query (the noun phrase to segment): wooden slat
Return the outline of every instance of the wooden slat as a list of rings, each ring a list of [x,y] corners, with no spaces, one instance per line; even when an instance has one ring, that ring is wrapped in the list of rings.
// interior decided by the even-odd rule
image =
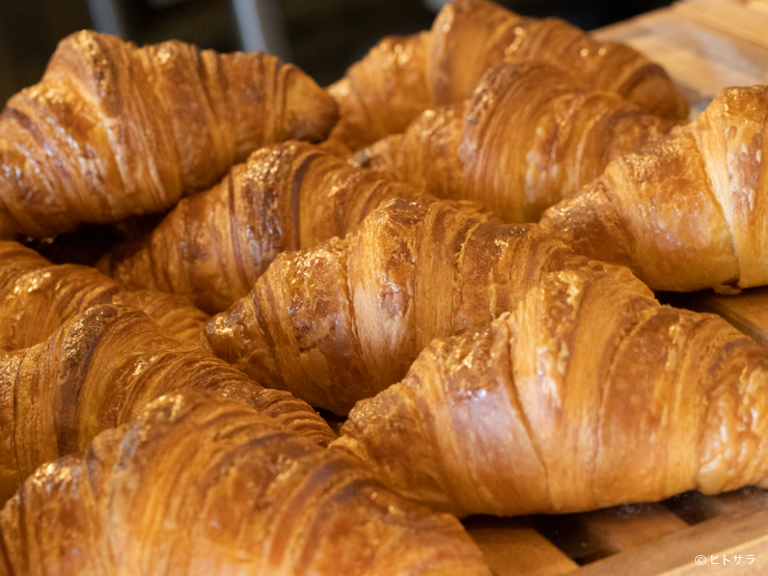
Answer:
[[[464,523],[470,535],[479,546],[496,576],[556,576],[577,570],[578,565],[543,536],[518,519],[480,516],[467,519]]]
[[[749,3],[723,0],[687,0],[689,1],[675,3],[672,8],[675,12],[687,18],[704,24],[724,33],[744,39],[763,47],[768,47],[768,36],[766,32],[768,28],[768,14],[761,10],[754,9]]]
[[[719,92],[724,86],[764,84],[768,82],[768,46],[755,44],[739,36],[728,33],[687,17],[678,7],[691,2],[674,4],[672,8],[657,10],[620,23],[603,28],[593,33],[598,39],[620,41],[626,43],[662,65],[683,91],[691,103],[691,118],[697,116]],[[712,0],[719,4],[730,5],[732,0]]]
[[[639,32],[636,32],[636,38],[654,37],[698,58],[729,67],[738,73],[746,75],[758,82],[768,77],[768,69],[765,64],[768,60],[768,48],[750,43],[738,36],[728,35],[685,18],[671,10],[661,14],[651,13]],[[665,67],[669,65],[667,54],[658,52],[658,61]],[[716,89],[718,90],[728,84],[724,83]],[[633,46],[637,40],[632,39]]]
[[[655,61],[660,61],[660,55],[664,55],[664,67],[677,84],[689,88],[688,92],[696,96],[689,96],[693,110],[692,118],[699,114],[720,91],[725,86],[746,86],[758,84],[762,81],[759,71],[744,71],[726,62],[710,58],[694,48],[683,43],[683,37],[673,39],[655,36],[647,36],[636,39],[632,46]],[[723,44],[723,38],[713,39],[710,45]],[[727,53],[727,49],[720,52]]]
[[[613,576],[619,574],[631,574],[635,576],[694,576],[729,573],[768,575],[768,510],[762,510],[745,517],[718,517],[698,524],[660,539],[593,563],[583,567],[577,572],[577,576]],[[723,566],[722,555],[727,555],[732,562],[728,566],[735,567],[734,557],[739,554],[743,557],[738,572]],[[704,565],[696,564],[696,558],[703,556],[706,560]],[[746,562],[747,555],[755,558],[751,565]],[[710,562],[713,556],[717,556],[718,566]]]
[[[672,511],[690,525],[694,525],[721,515],[721,507],[718,501],[713,497],[704,495],[696,491],[691,491],[671,498],[664,503],[667,508]]]
[[[678,516],[660,504],[647,503],[613,507],[586,513],[557,516],[540,516],[535,526],[569,556],[581,563],[586,563],[618,553],[688,528],[688,524]]]

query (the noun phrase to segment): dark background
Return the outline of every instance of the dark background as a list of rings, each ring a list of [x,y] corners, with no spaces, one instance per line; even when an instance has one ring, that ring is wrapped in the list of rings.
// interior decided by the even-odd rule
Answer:
[[[342,75],[347,66],[364,55],[373,44],[386,34],[407,34],[429,28],[435,16],[434,5],[438,1],[422,0],[0,0],[0,106],[15,92],[38,81],[57,42],[69,33],[85,28],[98,28],[99,16],[107,6],[117,11],[120,36],[142,44],[176,38],[221,51],[234,51],[245,47],[235,5],[250,2],[258,9],[272,8],[269,28],[275,35],[272,51],[297,64],[325,86]],[[671,3],[663,0],[606,1],[586,0],[508,0],[499,2],[521,14],[536,16],[559,16],[585,29],[600,27]]]

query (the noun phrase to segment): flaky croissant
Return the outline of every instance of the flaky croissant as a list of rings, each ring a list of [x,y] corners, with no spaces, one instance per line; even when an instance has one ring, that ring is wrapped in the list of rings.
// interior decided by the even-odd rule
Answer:
[[[427,111],[414,121],[404,133],[388,137],[359,152],[354,158],[354,164],[381,171],[413,184],[428,193],[443,198],[470,199],[478,201],[509,223],[538,221],[543,210],[564,198],[576,195],[581,187],[601,174],[612,157],[635,149],[672,128],[673,123],[644,112],[634,105],[613,94],[588,90],[561,69],[542,62],[526,62],[521,64],[505,64],[488,70],[466,103]]]
[[[691,291],[710,287],[725,291],[732,285],[740,288],[768,284],[768,178],[763,157],[768,155],[766,128],[768,121],[768,86],[724,89],[697,119],[638,151],[619,157],[610,163],[601,177],[584,188],[576,198],[564,201],[545,212],[541,223],[557,233],[577,251],[599,259],[619,263],[629,267],[655,290]]]
[[[219,54],[174,40],[141,48],[112,36],[83,30],[62,40],[49,63],[41,82],[13,96],[0,117],[0,226],[0,238],[13,238],[18,235],[46,236],[72,230],[81,222],[100,223],[114,222],[132,215],[162,211],[174,205],[183,194],[204,189],[219,180],[234,162],[242,162],[251,151],[263,145],[292,138],[322,140],[337,120],[338,109],[334,100],[299,69],[267,54]]]
[[[340,104],[340,118],[329,139],[346,144],[351,149],[359,149],[390,134],[400,132],[423,110],[460,101],[468,97],[486,70],[504,61],[542,60],[569,70],[579,79],[595,90],[612,92],[650,113],[674,120],[684,120],[688,114],[687,100],[662,68],[628,46],[613,42],[599,42],[577,28],[557,18],[537,19],[519,16],[492,2],[484,0],[454,0],[442,9],[429,32],[410,37],[389,37],[384,39],[359,62],[350,67],[345,76],[328,89]]]
[[[184,347],[165,333],[144,312],[109,305],[91,307],[83,314],[66,323],[44,342],[23,350],[0,354],[0,500],[5,501],[37,466],[60,456],[85,449],[100,431],[134,420],[149,402],[163,394],[186,388],[203,388],[245,402],[317,442],[326,445],[334,436],[328,424],[305,403],[285,392],[265,389],[228,364],[194,347]]]
[[[417,355],[434,338],[476,329],[513,308],[539,277],[549,271],[604,266],[579,256],[536,225],[505,225],[460,210],[446,202],[426,197],[389,200],[365,219],[360,228],[344,239],[334,239],[314,249],[281,254],[248,294],[223,313],[213,317],[206,326],[206,335],[215,354],[266,386],[289,390],[314,406],[345,414],[358,399],[369,397],[402,378]],[[639,284],[626,269],[613,267],[613,273]]]
[[[220,312],[248,293],[257,279],[280,252],[313,246],[332,237],[345,235],[386,198],[417,195],[419,191],[408,185],[371,171],[354,168],[334,155],[310,144],[291,141],[263,148],[253,153],[245,164],[234,166],[222,182],[207,191],[181,201],[145,240],[118,247],[96,264],[105,274],[133,286],[186,295],[200,308],[211,313]]]
[[[290,432],[245,405],[188,391],[162,397],[142,411],[134,423],[98,435],[85,453],[63,458],[39,468],[0,513],[0,565],[12,574],[104,575],[109,574],[156,575],[268,575],[491,576],[481,553],[455,517],[437,513],[392,493],[352,458],[325,450]]]
[[[366,55],[363,59],[350,67],[343,78],[328,87],[329,92],[339,104],[340,118],[330,134],[328,146],[336,147],[340,155],[359,149],[388,135],[402,132],[421,112],[436,104],[427,77],[432,46],[432,32],[422,32],[409,36],[388,36],[379,41]]]
[[[127,306],[142,310],[182,344],[208,347],[202,331],[208,315],[194,306],[185,297],[145,290],[130,290],[92,268],[78,265],[55,265],[33,250],[13,241],[0,241],[0,350],[11,350],[29,347],[44,340],[65,322],[97,304],[111,304]]]
[[[624,503],[659,500],[690,489],[712,494],[763,481],[768,477],[768,352],[717,316],[660,306],[650,294],[603,272],[585,269],[552,273],[526,295],[518,308],[480,331],[433,342],[417,359],[405,379],[371,399],[358,402],[331,449],[356,454],[395,490],[441,509],[463,515],[475,513],[502,515],[573,512]]]

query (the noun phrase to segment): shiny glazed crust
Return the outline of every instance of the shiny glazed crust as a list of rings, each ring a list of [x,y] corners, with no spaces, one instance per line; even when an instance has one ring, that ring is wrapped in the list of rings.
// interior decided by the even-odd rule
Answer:
[[[355,454],[395,490],[440,509],[463,515],[478,513],[501,515],[577,512],[625,503],[660,500],[691,489],[714,494],[763,481],[768,475],[768,386],[768,352],[719,317],[659,305],[649,293],[601,271],[583,269],[551,273],[527,294],[516,311],[502,317],[483,330],[433,342],[414,363],[405,379],[373,398],[358,402],[331,449]]]
[[[12,350],[29,347],[46,339],[65,322],[81,314],[94,305],[111,304],[133,307],[144,311],[160,326],[181,343],[187,345],[199,345],[204,349],[209,349],[201,331],[209,316],[183,297],[151,291],[129,289],[92,268],[78,265],[55,265],[34,251],[14,241],[0,241],[0,350]]]
[[[674,123],[649,114],[614,94],[591,90],[560,69],[542,62],[525,62],[521,64],[505,64],[488,70],[466,103],[425,111],[401,134],[390,136],[357,153],[352,159],[355,164],[381,171],[441,198],[477,200],[506,222],[537,222],[544,210],[564,198],[575,196],[581,187],[600,175],[612,158],[634,150],[672,129]]]
[[[314,246],[333,237],[345,235],[356,227],[367,214],[388,198],[416,196],[419,190],[381,174],[352,167],[331,153],[311,144],[290,141],[263,148],[253,153],[246,163],[234,166],[224,180],[209,190],[181,201],[146,239],[115,249],[97,264],[104,273],[133,286],[188,296],[197,306],[210,313],[220,312],[248,293],[255,282],[280,252]]]
[[[326,444],[335,436],[327,424],[305,403],[285,392],[265,389],[231,366],[196,347],[184,347],[165,333],[143,312],[106,304],[90,308],[83,314],[66,323],[45,341],[29,348],[2,354],[0,360],[0,500],[5,501],[35,468],[62,455],[84,450],[99,432],[131,421],[138,416],[148,403],[163,394],[186,388],[203,388],[246,403],[318,443]]]
[[[250,152],[262,145],[291,138],[322,140],[338,118],[336,102],[299,69],[267,54],[219,54],[174,40],[141,48],[112,36],[83,30],[62,40],[51,59],[41,82],[12,96],[0,118],[0,163],[7,168],[0,173],[0,238],[13,238],[18,235],[41,237],[72,230],[81,222],[100,223],[115,222],[133,215],[163,211],[176,203],[182,194],[199,191],[217,182],[234,162],[242,162]]]
[[[430,31],[411,37],[387,37],[376,46],[360,61],[351,67],[345,76],[329,89],[339,103],[341,119],[329,138],[352,150],[357,150],[390,134],[399,132],[426,109],[462,101],[469,96],[487,70],[506,61],[519,62],[537,60],[563,67],[591,89],[613,93],[651,114],[673,120],[685,120],[688,115],[688,102],[663,69],[630,47],[614,42],[598,42],[581,30],[557,18],[536,19],[519,16],[487,0],[454,0],[443,8],[436,18]]]
[[[768,145],[765,135],[768,121],[768,87],[726,88],[697,119],[638,151],[617,158],[609,164],[601,178],[584,188],[577,198],[564,201],[546,211],[541,221],[580,253],[628,266],[655,290],[691,291],[712,287],[719,290],[735,286],[742,288],[768,284],[768,177],[762,168]]]
[[[314,249],[281,254],[246,296],[208,322],[205,333],[215,353],[265,385],[288,390],[312,404],[344,415],[360,398],[369,397],[402,378],[417,355],[434,338],[476,329],[514,308],[525,294],[547,271],[585,267],[606,268],[601,264],[579,256],[536,225],[504,225],[468,207],[426,197],[390,200],[368,216],[359,229],[345,239],[334,239]],[[625,268],[607,267],[628,283],[640,284]]]
[[[0,513],[0,566],[9,566],[11,575],[32,574],[92,575],[127,574],[209,575],[214,574],[250,575],[293,574],[383,576],[491,576],[480,552],[456,518],[436,513],[390,492],[354,459],[327,451],[286,430],[245,405],[188,391],[166,396],[148,406],[133,423],[97,435],[85,453],[64,458],[38,469]]]

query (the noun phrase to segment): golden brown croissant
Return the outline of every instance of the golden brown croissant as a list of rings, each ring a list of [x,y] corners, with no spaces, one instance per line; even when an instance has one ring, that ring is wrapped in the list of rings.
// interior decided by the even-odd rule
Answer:
[[[557,18],[536,19],[519,16],[492,2],[484,0],[454,0],[442,9],[429,32],[406,38],[390,37],[383,40],[364,58],[349,69],[346,76],[328,89],[340,104],[340,120],[331,133],[330,139],[343,142],[353,149],[359,149],[389,134],[399,132],[426,109],[461,101],[469,96],[486,70],[504,61],[542,60],[568,70],[593,89],[615,93],[650,113],[674,120],[684,120],[688,114],[687,100],[662,68],[628,46],[613,42],[599,42],[579,29]]]
[[[376,396],[357,404],[332,447],[358,456],[395,490],[434,506],[460,514],[483,513],[502,515],[586,510],[622,503],[659,500],[693,488],[710,494],[764,481],[768,474],[768,352],[717,316],[661,306],[649,293],[601,271],[583,269],[551,273],[527,294],[515,312],[500,318],[483,330],[433,342],[414,363],[405,379]]]
[[[244,299],[210,320],[205,332],[215,353],[266,386],[289,390],[312,405],[345,414],[358,399],[369,397],[402,378],[417,355],[434,338],[476,329],[515,307],[527,290],[547,271],[602,266],[577,255],[536,225],[504,225],[460,210],[445,202],[426,197],[389,200],[365,219],[360,228],[344,239],[334,239],[314,249],[281,254]],[[614,273],[639,284],[626,269],[612,268]]]
[[[0,339],[0,350],[11,350],[29,347],[44,340],[66,321],[82,313],[91,306],[108,303],[141,309],[182,344],[208,346],[202,331],[208,315],[195,307],[185,297],[144,290],[130,290],[92,268],[78,265],[54,265],[33,250],[13,241],[0,241]]]
[[[220,312],[248,293],[256,280],[280,252],[312,246],[335,236],[344,236],[386,198],[417,195],[419,191],[380,174],[352,167],[334,155],[310,144],[291,141],[264,148],[253,153],[245,164],[234,166],[222,182],[205,192],[181,201],[146,239],[118,248],[101,260],[97,265],[103,272],[128,285],[186,295],[199,307],[211,313]]]
[[[354,159],[355,164],[382,171],[415,185],[428,193],[442,198],[471,199],[481,202],[496,215],[509,222],[538,221],[543,210],[564,198],[574,196],[581,187],[601,174],[611,158],[636,149],[649,140],[670,130],[674,124],[644,112],[637,107],[613,94],[588,90],[560,69],[542,62],[526,62],[491,68],[483,77],[467,103],[427,111],[414,121],[404,133],[383,139],[357,154]]]
[[[142,412],[134,423],[98,435],[85,453],[67,457],[39,468],[0,513],[0,564],[12,574],[102,575],[106,574],[165,575],[299,575],[420,576],[424,575],[491,576],[481,553],[455,517],[437,513],[392,493],[352,458],[325,450],[286,430],[245,405],[188,391],[161,397]]]
[[[163,394],[185,388],[203,388],[247,403],[318,443],[326,444],[334,437],[330,427],[304,402],[285,392],[266,389],[224,362],[194,347],[184,347],[165,333],[143,312],[113,305],[94,306],[66,323],[45,341],[30,348],[4,354],[0,359],[0,501],[9,498],[24,479],[39,465],[63,455],[84,449],[100,431],[134,420],[149,402]]]
[[[642,149],[615,159],[600,178],[584,188],[579,196],[556,205],[544,214],[542,223],[554,230],[577,251],[599,259],[627,265],[654,289],[684,291],[713,287],[719,290],[733,284],[741,288],[768,284],[768,172],[764,169],[763,156],[767,156],[768,86],[725,89],[697,119]]]
[[[337,103],[298,68],[267,54],[219,54],[174,40],[141,48],[112,36],[83,30],[64,39],[53,55],[41,82],[13,96],[0,117],[0,230],[0,238],[12,238],[17,235],[46,236],[74,229],[81,222],[99,223],[114,222],[132,215],[162,211],[174,205],[182,194],[207,188],[220,179],[233,163],[243,161],[251,151],[263,145],[292,138],[322,140],[337,120]]]
[[[328,90],[339,104],[340,112],[339,120],[331,132],[329,141],[341,146],[340,152],[359,149],[388,135],[402,132],[422,111],[435,104],[427,78],[428,63],[432,46],[432,32],[422,32],[409,36],[389,36],[384,38],[373,47],[363,59],[350,67],[343,78],[331,85]]]

